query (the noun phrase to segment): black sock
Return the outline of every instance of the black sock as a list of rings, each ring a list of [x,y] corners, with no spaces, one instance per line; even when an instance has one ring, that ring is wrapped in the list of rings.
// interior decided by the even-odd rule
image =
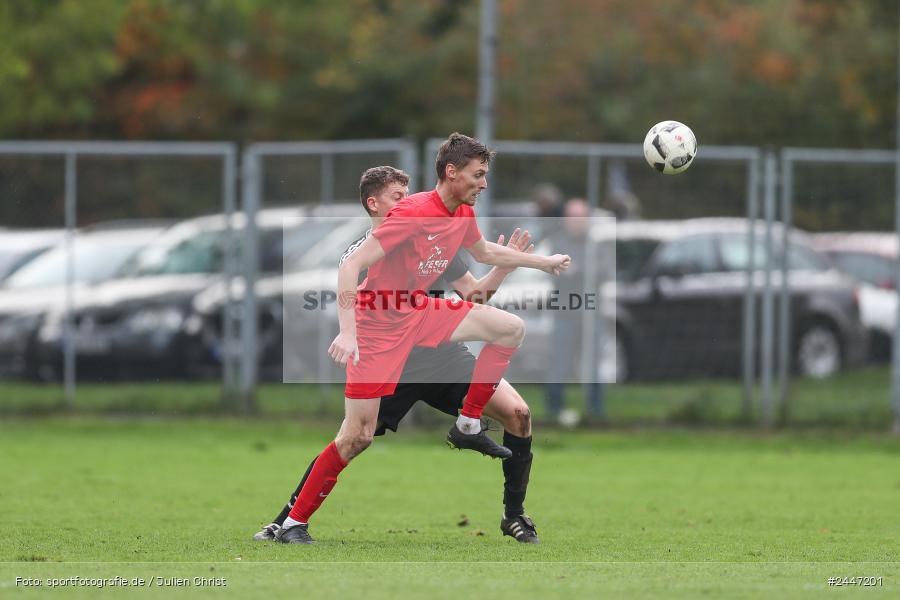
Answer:
[[[315,458],[309,465],[306,471],[296,489],[291,496],[289,501],[278,515],[272,522],[277,524],[282,525],[291,510],[311,471],[318,457]]]
[[[512,517],[524,514],[524,505],[532,462],[533,456],[531,452],[532,437],[521,438],[504,431],[503,444],[513,452],[512,457],[503,461],[503,470],[505,479],[503,499],[506,517]]]

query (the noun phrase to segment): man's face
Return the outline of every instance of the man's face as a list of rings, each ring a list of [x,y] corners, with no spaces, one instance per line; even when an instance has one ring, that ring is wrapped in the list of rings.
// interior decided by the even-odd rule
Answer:
[[[384,187],[377,195],[369,197],[367,201],[369,209],[375,213],[372,216],[384,218],[396,203],[404,198],[408,195],[408,187],[403,185],[398,182],[393,182]]]
[[[455,170],[455,176],[451,180],[453,195],[467,205],[474,206],[478,196],[483,190],[487,188],[487,181],[486,176],[489,170],[488,164],[477,158],[473,158],[468,162],[464,168]]]

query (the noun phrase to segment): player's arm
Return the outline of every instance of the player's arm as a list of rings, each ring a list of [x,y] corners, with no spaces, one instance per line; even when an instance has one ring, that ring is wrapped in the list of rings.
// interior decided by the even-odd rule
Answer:
[[[514,268],[505,268],[494,266],[483,278],[477,279],[468,271],[461,277],[451,282],[452,287],[463,299],[478,303],[486,303],[492,297],[508,274],[512,272]],[[522,232],[517,228],[511,235],[505,246],[521,252],[533,252],[534,247],[531,243],[531,236],[528,231]],[[503,246],[506,238],[501,233],[496,244]]]
[[[544,256],[521,252],[487,241],[482,237],[476,243],[465,248],[477,262],[504,268],[511,268],[524,267],[538,269],[554,275],[558,275],[569,267],[572,259],[567,255],[556,254],[551,256]]]
[[[338,304],[338,316],[340,331],[329,348],[329,355],[337,362],[345,364],[352,355],[357,363],[359,358],[356,336],[355,306],[356,302],[356,290],[358,283],[359,273],[384,257],[385,253],[378,239],[374,235],[370,237],[340,265],[338,272],[338,288],[337,292]]]

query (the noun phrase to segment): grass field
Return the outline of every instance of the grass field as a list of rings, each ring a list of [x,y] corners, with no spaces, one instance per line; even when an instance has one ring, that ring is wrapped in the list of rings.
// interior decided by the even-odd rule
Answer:
[[[343,598],[457,598],[464,596],[567,598],[609,596],[704,597],[819,597],[828,590],[827,577],[882,576],[881,587],[845,587],[832,593],[843,596],[895,596],[900,592],[900,468],[900,440],[875,434],[804,433],[764,435],[730,432],[537,432],[528,511],[536,520],[543,543],[523,548],[498,531],[502,477],[499,463],[472,454],[448,451],[441,443],[441,431],[404,432],[379,441],[343,473],[340,482],[310,528],[319,543],[308,548],[249,541],[253,532],[277,511],[312,456],[325,445],[334,428],[283,422],[193,419],[136,420],[79,417],[62,419],[0,421],[0,514],[4,515],[0,548],[0,594],[99,597],[96,587],[49,589],[47,577],[225,578],[228,587],[179,587],[117,588],[118,592],[245,597]],[[42,578],[41,590],[16,586],[16,577]]]

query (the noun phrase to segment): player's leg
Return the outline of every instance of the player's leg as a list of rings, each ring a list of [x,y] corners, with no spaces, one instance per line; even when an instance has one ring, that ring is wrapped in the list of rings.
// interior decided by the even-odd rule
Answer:
[[[345,467],[371,444],[377,423],[380,402],[379,398],[359,399],[345,398],[345,418],[335,440],[326,447],[316,460],[288,516],[276,534],[276,540],[286,543],[311,543],[312,539],[307,530],[309,519],[322,504],[336,484],[338,476]]]
[[[318,457],[316,457],[309,465],[301,479],[295,490],[291,495],[287,503],[273,520],[268,524],[262,527],[260,531],[253,535],[253,539],[257,541],[270,541],[275,539],[275,532],[282,526],[307,480]]]
[[[533,457],[531,452],[532,438],[530,409],[527,404],[510,383],[504,379],[500,381],[495,392],[484,409],[484,414],[501,423],[504,428],[504,445],[511,450],[513,456],[503,461],[504,483],[504,514],[501,520],[501,531],[522,543],[535,543],[539,541],[533,521],[525,514],[524,505]]]
[[[419,396],[415,385],[411,385],[400,383],[395,393],[389,396],[382,397],[379,408],[377,424],[374,436],[384,435],[387,430],[396,431],[400,422],[413,406]],[[309,465],[306,471],[286,504],[275,518],[254,535],[253,539],[259,541],[270,541],[275,539],[274,534],[282,526],[308,478],[317,458],[317,456]]]
[[[475,340],[488,342],[479,355],[476,361],[470,386],[456,427],[464,434],[474,434],[480,431],[480,418],[483,410],[509,365],[511,358],[524,339],[525,327],[521,318],[491,306],[475,305],[456,328],[450,338],[451,341],[471,341]]]

